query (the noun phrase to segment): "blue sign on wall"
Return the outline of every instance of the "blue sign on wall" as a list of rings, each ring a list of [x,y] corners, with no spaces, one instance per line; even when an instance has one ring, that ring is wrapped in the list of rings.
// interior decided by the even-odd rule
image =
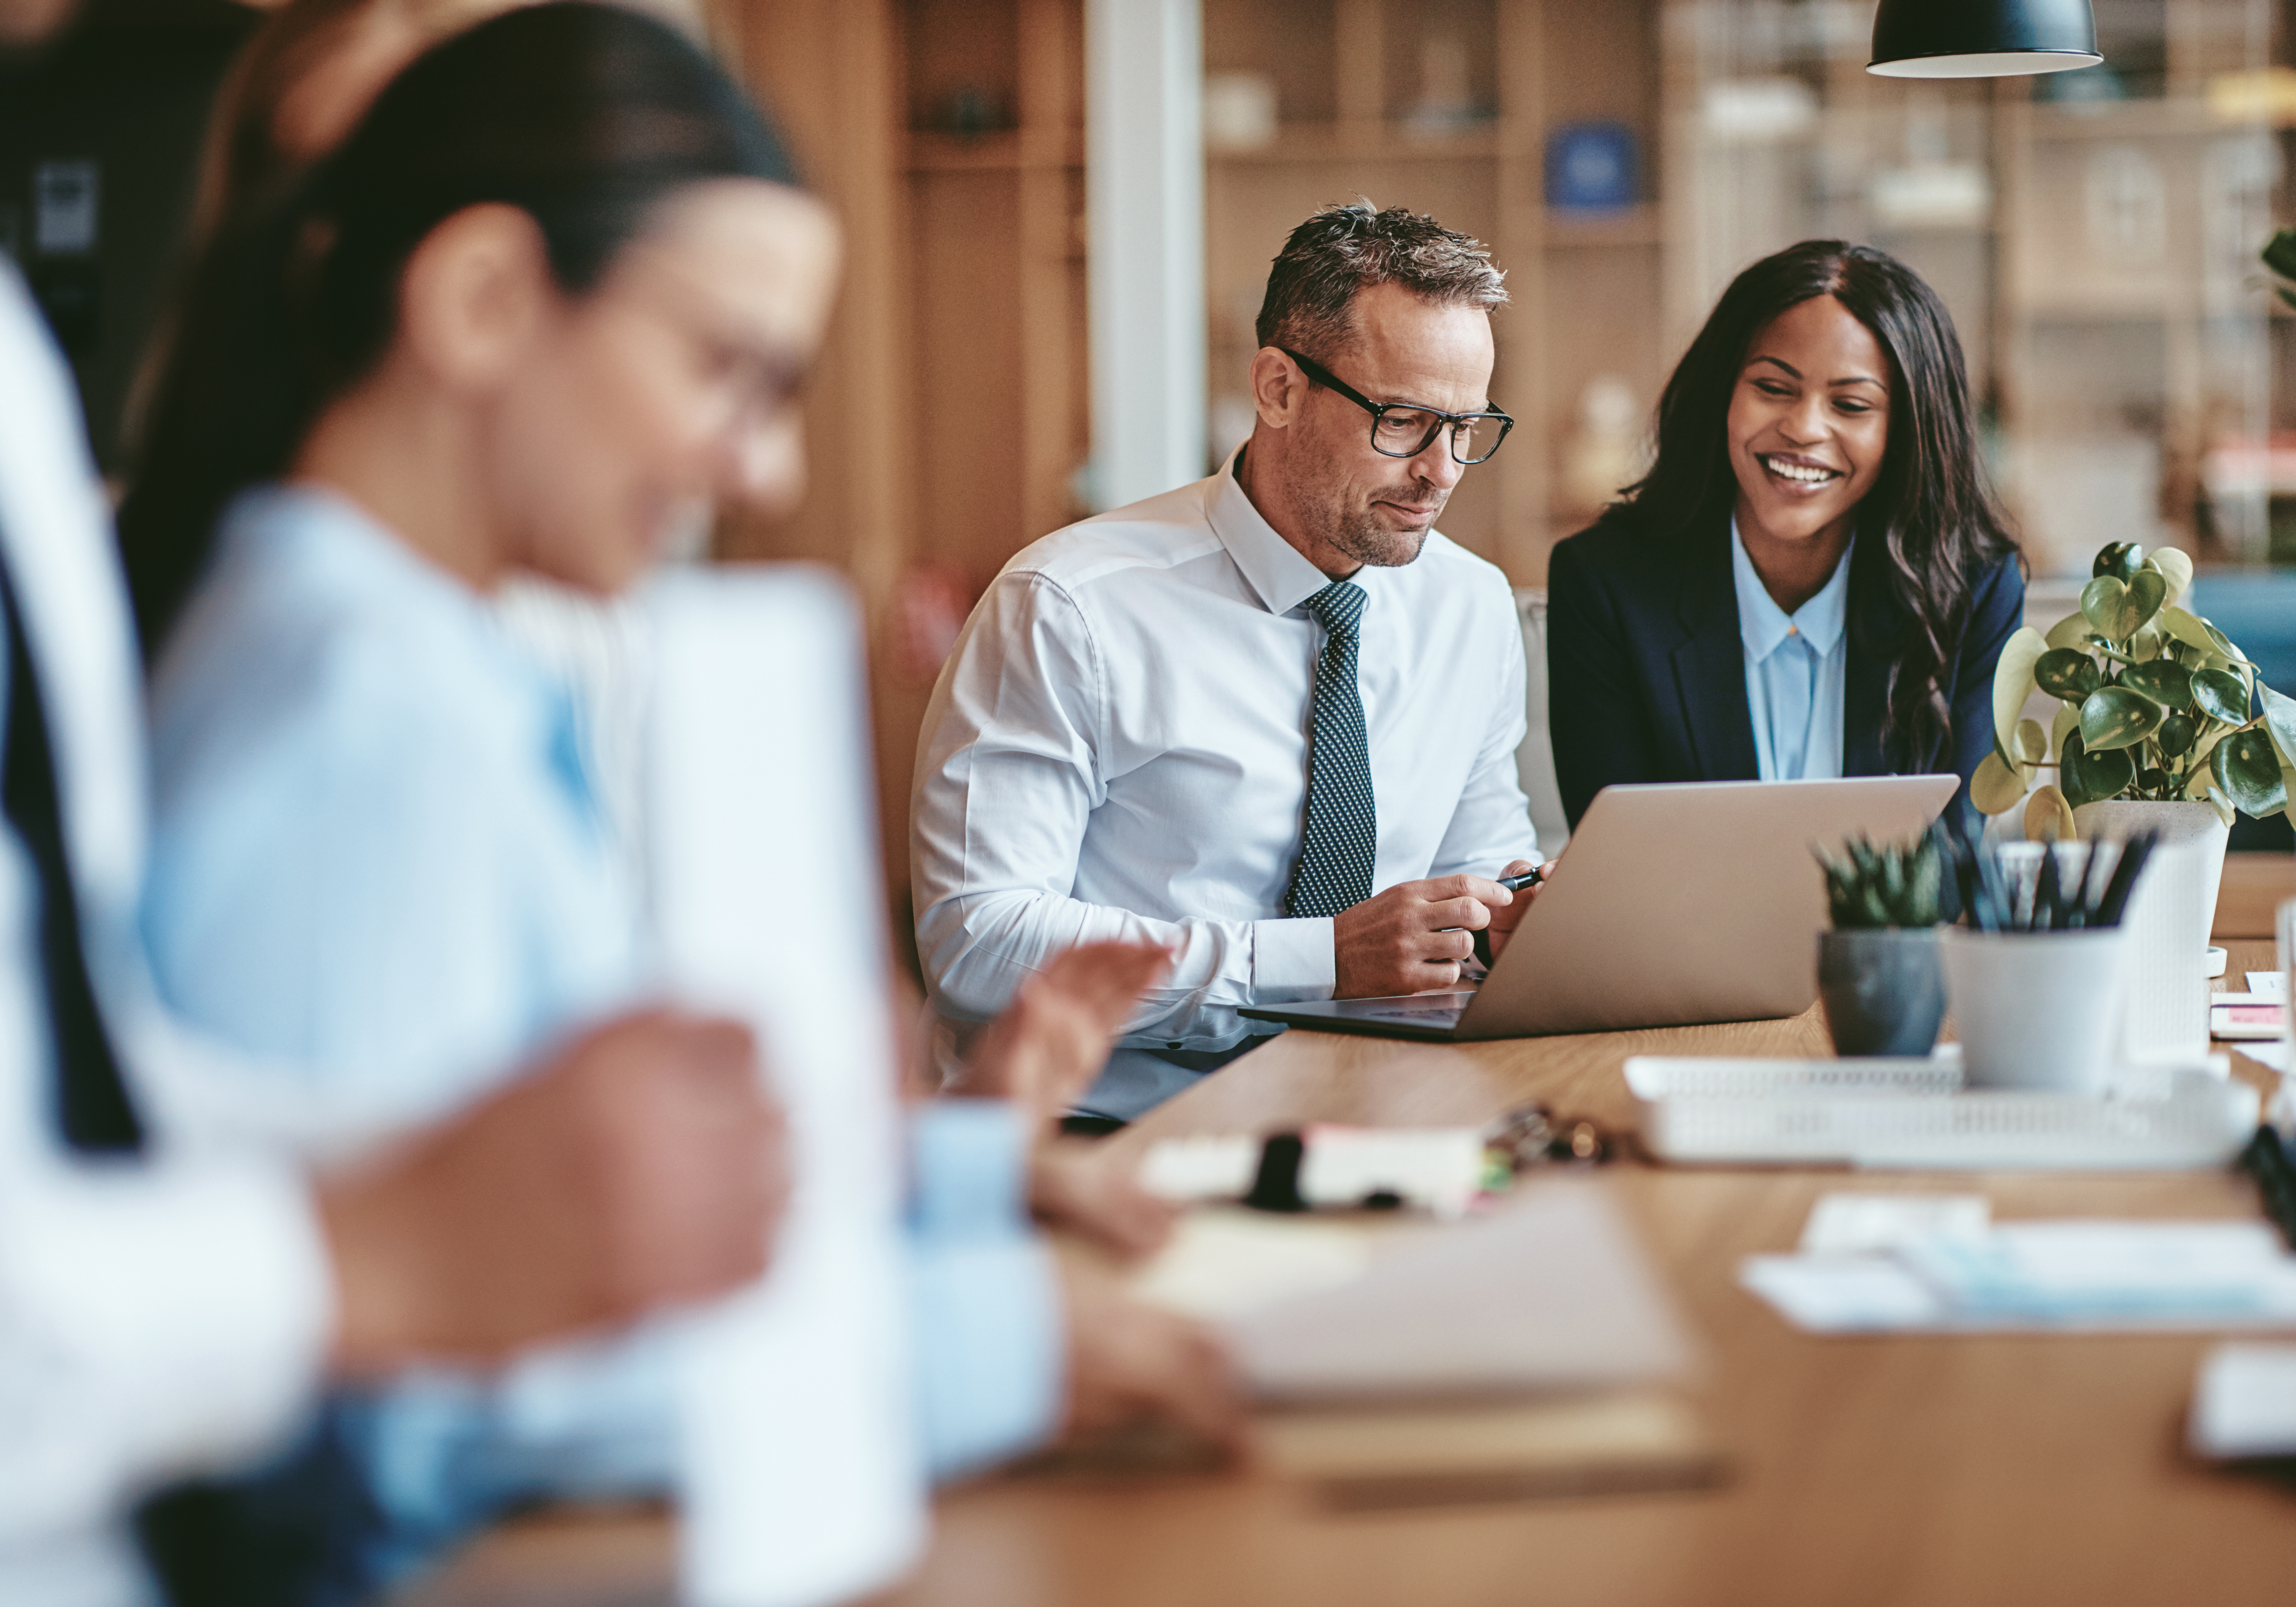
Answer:
[[[1557,209],[1579,212],[1611,212],[1632,207],[1637,196],[1637,155],[1636,135],[1625,125],[1609,120],[1565,124],[1551,133],[1546,145],[1546,178],[1547,205]]]

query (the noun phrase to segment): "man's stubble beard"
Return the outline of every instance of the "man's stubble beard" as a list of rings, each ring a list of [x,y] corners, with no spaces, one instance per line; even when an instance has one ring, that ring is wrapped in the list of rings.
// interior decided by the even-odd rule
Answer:
[[[1318,499],[1314,512],[1324,540],[1342,554],[1367,566],[1388,568],[1408,566],[1421,554],[1433,520],[1426,529],[1401,533],[1384,527],[1370,504],[1353,510],[1341,507],[1336,496]],[[1409,496],[1414,500],[1425,500],[1416,488],[1382,488]]]
[[[1329,535],[1332,545],[1349,557],[1372,567],[1404,567],[1414,562],[1423,549],[1427,529],[1398,533],[1382,526],[1368,509],[1352,518],[1341,521]]]

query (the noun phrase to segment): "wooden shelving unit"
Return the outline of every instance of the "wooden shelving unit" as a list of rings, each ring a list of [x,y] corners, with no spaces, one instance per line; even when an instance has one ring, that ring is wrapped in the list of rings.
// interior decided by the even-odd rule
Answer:
[[[839,308],[808,400],[809,490],[803,505],[780,520],[736,521],[720,533],[719,550],[730,558],[816,559],[849,573],[871,614],[883,841],[897,888],[905,878],[907,783],[915,736],[936,665],[930,654],[978,590],[1019,547],[1078,515],[1075,473],[1088,447],[1083,236],[1080,0],[712,0],[710,34],[759,89],[791,140],[808,182],[837,208],[847,229],[848,258]]]
[[[1242,376],[1267,265],[1288,229],[1317,206],[1364,194],[1382,206],[1406,205],[1483,238],[1507,275],[1513,304],[1494,322],[1500,348],[1492,394],[1519,422],[1500,457],[1464,480],[1442,523],[1447,534],[1503,565],[1520,584],[1543,583],[1547,548],[1587,511],[1558,505],[1556,457],[1580,391],[1595,374],[1617,374],[1646,402],[1654,400],[1662,356],[1651,324],[1661,241],[1652,187],[1658,123],[1655,0],[1590,0],[1566,7],[1542,0],[1449,0],[1445,4],[1374,0],[1205,0],[1206,72],[1264,74],[1275,84],[1280,119],[1273,139],[1258,148],[1210,152],[1207,191],[1210,366],[1215,422],[1245,420]],[[1545,193],[1546,140],[1555,124],[1598,118],[1634,129],[1641,152],[1642,192],[1634,207],[1587,219],[1549,211]],[[1422,124],[1431,74],[1447,52],[1464,60],[1466,117],[1450,132],[1432,132]]]
[[[1076,0],[912,0],[899,8],[906,66],[908,213],[916,327],[932,332],[914,348],[915,404],[911,436],[918,454],[920,515],[914,550],[984,582],[1014,550],[1078,514],[1074,477],[1088,449],[1083,250],[1081,10]],[[1002,125],[977,132],[954,131],[969,111]]]
[[[1667,0],[1665,45],[1667,328],[1678,346],[1736,268],[1798,238],[1830,234],[1882,244],[1922,271],[1953,310],[1988,416],[1998,479],[2040,571],[2082,566],[2104,540],[2172,541],[2220,562],[2263,557],[2261,501],[2204,497],[2200,466],[2214,445],[2264,437],[2287,408],[2274,398],[2272,311],[2253,258],[2284,206],[2272,130],[2223,118],[2207,94],[2218,77],[2284,60],[2280,10],[2267,0],[2159,0],[2099,9],[2111,81],[2010,79],[1964,85],[1908,84],[1864,74],[1864,38],[1777,26],[1816,8],[1738,0]],[[1992,199],[1978,217],[1942,226],[1888,216],[1883,184],[1925,164],[1980,170]],[[1767,138],[1731,138],[1713,115],[1717,101],[1760,85],[1799,86],[1810,110],[1806,126]]]

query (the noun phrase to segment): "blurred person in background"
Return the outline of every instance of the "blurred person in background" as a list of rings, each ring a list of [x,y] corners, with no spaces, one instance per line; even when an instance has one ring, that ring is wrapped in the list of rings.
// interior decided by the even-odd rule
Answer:
[[[1527,723],[1522,632],[1505,576],[1433,529],[1463,472],[1496,449],[1512,422],[1491,404],[1492,311],[1506,302],[1501,275],[1480,243],[1423,216],[1359,203],[1322,210],[1295,228],[1270,269],[1250,374],[1258,414],[1250,440],[1211,478],[1050,534],[1011,559],[974,611],[938,683],[921,732],[911,824],[918,945],[934,1004],[952,1024],[986,1021],[1050,955],[1086,939],[1151,941],[1175,951],[1173,972],[1123,1023],[1122,1046],[1080,1103],[1080,1122],[1127,1121],[1262,1041],[1237,1011],[1252,1004],[1402,994],[1456,985],[1480,928],[1501,943],[1528,906],[1488,878],[1529,870],[1538,849],[1513,759]]]
[[[127,1520],[163,1552],[207,1535],[201,1491],[168,1481],[226,1470],[302,1435],[319,1381],[379,1375],[427,1357],[488,1363],[546,1339],[592,1331],[749,1280],[762,1269],[783,1197],[778,1119],[763,1097],[746,1032],[734,1025],[636,1015],[580,1037],[508,1089],[445,1124],[318,1177],[189,1121],[173,1095],[217,1049],[185,1034],[157,1007],[135,930],[145,845],[142,734],[130,619],[67,372],[12,264],[0,259],[0,1601],[57,1607],[124,1607],[151,1595]],[[306,1455],[309,1504],[349,1520],[348,1459],[323,1438]],[[32,45],[63,22],[69,4],[0,0],[0,47]]]
[[[122,529],[146,641],[152,645],[160,826],[144,922],[165,996],[220,1037],[298,1058],[308,1073],[261,1090],[322,1143],[337,1143],[482,1095],[491,1046],[545,1041],[640,986],[637,909],[606,831],[566,691],[508,640],[486,598],[509,575],[530,571],[610,597],[636,580],[698,510],[793,496],[803,461],[794,396],[828,315],[839,248],[834,219],[797,184],[776,140],[740,92],[692,43],[658,21],[603,5],[549,4],[493,18],[428,51],[384,89],[339,151],[275,201],[228,217],[209,246],[174,338]],[[955,1472],[1037,1445],[1066,1421],[1088,1426],[1154,1408],[1226,1439],[1235,1413],[1222,1357],[1196,1326],[1129,1305],[1092,1273],[1060,1274],[1018,1219],[1029,1120],[972,1103],[921,1108],[911,1126],[921,1218],[974,1223],[970,1242],[918,1244],[920,1411],[937,1467]],[[664,1491],[673,1473],[670,1379],[660,1343],[532,1358],[497,1387],[449,1374],[409,1379],[350,1414],[385,1526],[364,1548],[373,1578],[391,1578],[511,1502],[543,1496]],[[1111,1027],[1164,961],[1152,947],[1103,947],[1049,967],[1011,1020],[980,1078],[1056,1109],[1075,1064],[1097,1067]]]
[[[1813,240],[1749,266],[1725,292],[1662,392],[1653,467],[1588,529],[1557,545],[1549,571],[1550,721],[1561,798],[1573,824],[1602,787],[1620,783],[1805,779],[1954,771],[1968,783],[1993,742],[1993,666],[2024,609],[2021,561],[1987,482],[1961,346],[1946,307],[1912,268],[1872,247]]]

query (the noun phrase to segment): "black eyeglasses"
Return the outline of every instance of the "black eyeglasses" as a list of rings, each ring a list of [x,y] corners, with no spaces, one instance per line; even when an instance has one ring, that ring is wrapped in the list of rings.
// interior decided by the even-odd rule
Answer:
[[[1409,404],[1376,404],[1340,380],[1316,362],[1290,348],[1277,348],[1300,367],[1309,381],[1347,398],[1373,414],[1372,444],[1377,452],[1394,458],[1411,458],[1426,450],[1439,432],[1448,430],[1450,452],[1462,466],[1484,462],[1496,453],[1515,422],[1502,410],[1452,414]]]

